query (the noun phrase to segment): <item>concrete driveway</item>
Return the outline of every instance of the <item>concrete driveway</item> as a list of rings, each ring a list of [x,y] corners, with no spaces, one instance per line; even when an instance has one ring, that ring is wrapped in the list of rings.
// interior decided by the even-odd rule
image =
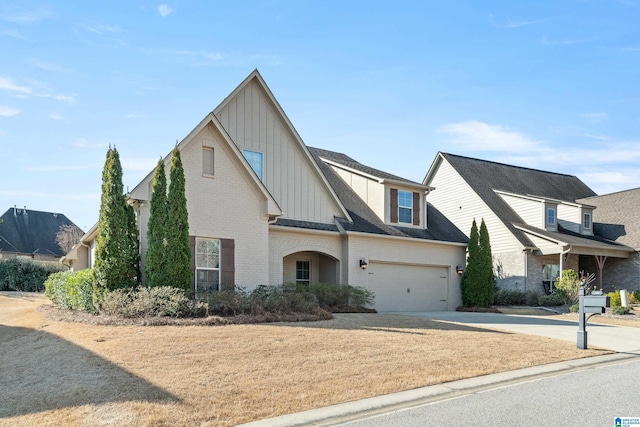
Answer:
[[[578,324],[577,320],[561,320],[544,316],[512,315],[489,313],[457,312],[404,312],[400,313],[386,313],[391,314],[425,317],[437,321],[457,323],[476,327],[494,329],[526,334],[536,335],[570,341],[577,343],[577,336]],[[640,354],[640,328],[604,325],[587,322],[586,328],[588,336],[587,343],[590,348],[596,347],[611,350],[622,353],[631,353]]]

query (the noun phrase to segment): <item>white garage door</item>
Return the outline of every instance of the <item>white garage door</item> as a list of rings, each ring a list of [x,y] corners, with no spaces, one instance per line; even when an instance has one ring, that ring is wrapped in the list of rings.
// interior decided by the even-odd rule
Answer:
[[[371,262],[368,269],[369,289],[375,292],[375,307],[378,312],[391,311],[447,311],[448,267],[434,267],[410,265],[378,263]]]

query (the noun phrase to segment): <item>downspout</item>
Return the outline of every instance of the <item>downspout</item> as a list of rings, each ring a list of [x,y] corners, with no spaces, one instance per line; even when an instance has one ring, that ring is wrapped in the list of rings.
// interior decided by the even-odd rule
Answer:
[[[91,255],[91,250],[90,246],[81,241],[80,240],[80,245],[86,247],[87,249],[87,268],[90,269],[92,268]]]
[[[562,251],[560,254],[560,261],[559,265],[560,269],[560,278],[562,278],[563,267],[563,263],[564,255],[568,254],[572,249],[572,245],[569,245],[569,247],[566,251]],[[550,287],[550,291],[553,292],[553,281],[551,281]]]

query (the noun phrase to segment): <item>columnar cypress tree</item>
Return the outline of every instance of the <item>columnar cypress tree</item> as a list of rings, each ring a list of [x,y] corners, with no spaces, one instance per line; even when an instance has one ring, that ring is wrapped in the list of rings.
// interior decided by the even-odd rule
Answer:
[[[103,171],[102,193],[96,247],[95,273],[98,287],[101,292],[113,290],[119,288],[134,286],[137,278],[131,257],[131,234],[128,230],[128,222],[125,198],[123,193],[122,176],[122,170],[117,149],[109,147]]]
[[[128,262],[128,287],[136,287],[140,285],[141,278],[140,261],[140,251],[139,234],[137,226],[135,212],[133,206],[128,204],[125,206],[127,221],[127,235],[128,239],[127,246],[127,254],[125,258]]]
[[[472,225],[468,246],[467,255],[467,265],[461,281],[461,291],[463,304],[468,307],[477,305],[478,293],[478,281],[480,274],[479,264],[481,261],[481,256],[479,246],[479,235],[477,225],[474,218]]]
[[[165,258],[167,238],[166,234],[168,222],[167,189],[166,177],[164,161],[160,159],[157,165],[154,177],[151,197],[150,200],[150,213],[147,232],[148,246],[145,259],[145,282],[147,286],[152,287],[170,285],[167,281],[167,269],[172,260]]]
[[[487,307],[493,305],[495,294],[495,276],[493,268],[493,261],[489,235],[484,219],[482,219],[479,234],[479,250],[482,261],[481,264],[481,279],[480,284],[481,284],[479,305]]]
[[[166,258],[168,262],[166,285],[181,288],[189,292],[191,288],[191,254],[189,244],[188,216],[186,200],[184,172],[179,151],[176,146],[172,153],[172,159],[170,173],[170,181],[167,199],[168,203],[168,223],[166,228],[167,232]]]

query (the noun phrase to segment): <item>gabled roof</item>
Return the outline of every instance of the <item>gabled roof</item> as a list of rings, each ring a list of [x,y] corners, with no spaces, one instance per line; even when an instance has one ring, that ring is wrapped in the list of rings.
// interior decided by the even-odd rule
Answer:
[[[598,209],[593,214],[594,224],[594,233],[616,242],[621,243],[634,248],[640,251],[640,215],[637,213],[640,208],[640,188],[636,188],[604,195],[590,197],[578,200],[578,202],[593,205]]]
[[[277,216],[283,213],[277,202],[263,183],[256,174],[240,151],[238,147],[232,140],[218,119],[213,113],[209,113],[183,140],[178,143],[177,148],[181,150],[194,139],[195,136],[207,126],[211,125],[220,132],[224,140],[231,149],[237,161],[243,166],[245,171],[259,191],[263,194],[267,201],[267,214]],[[134,194],[143,183],[153,178],[155,171],[155,167],[141,182],[137,184],[129,194]],[[172,152],[169,152],[164,159],[165,166],[171,159]]]
[[[520,242],[524,247],[533,247],[532,241],[520,230],[516,229],[512,224],[523,223],[522,219],[494,190],[523,195],[533,195],[544,198],[575,203],[577,199],[593,196],[597,194],[575,176],[510,165],[439,152],[423,182],[425,184],[429,183],[440,162],[446,160],[506,226]]]
[[[348,218],[349,214],[340,200],[338,196],[334,193],[332,188],[327,181],[325,177],[319,169],[317,164],[312,157],[308,148],[268,86],[256,67],[215,109],[212,112],[217,118],[220,113],[229,103],[233,99],[252,82],[254,81],[260,86],[283,121],[301,150],[305,153],[309,163],[325,186],[330,193],[339,210]]]
[[[393,226],[384,223],[373,211],[344,181],[333,169],[330,165],[321,160],[321,156],[331,152],[310,147],[309,151],[317,162],[320,169],[348,211],[352,220],[345,218],[335,218],[341,228],[348,232],[355,232],[438,241],[466,244],[469,240],[462,232],[430,204],[427,208],[427,215],[429,223],[428,229],[420,229],[407,227]],[[341,156],[348,157],[339,153],[334,153],[333,158]],[[280,220],[275,224],[279,225]],[[407,180],[403,181],[412,182]]]
[[[339,167],[341,166],[345,169],[382,181],[389,180],[398,183],[404,183],[410,186],[426,187],[421,184],[380,170],[375,168],[370,167],[358,162],[345,154],[317,148],[309,147],[310,150],[314,150],[315,155],[325,162]]]
[[[56,213],[14,208],[10,208],[1,216],[0,231],[0,251],[24,254],[44,254],[59,257],[65,255],[56,242],[56,236],[61,226],[70,224],[76,226],[65,215]]]

